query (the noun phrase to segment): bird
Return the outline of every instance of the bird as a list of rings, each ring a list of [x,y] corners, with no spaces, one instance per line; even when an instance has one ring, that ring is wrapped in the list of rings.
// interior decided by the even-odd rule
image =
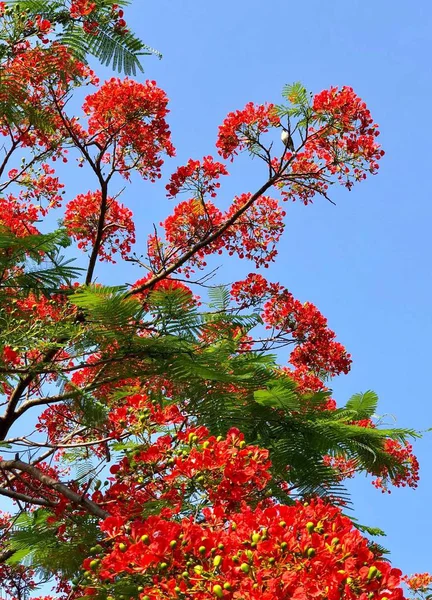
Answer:
[[[292,152],[294,151],[294,144],[291,136],[289,130],[282,126],[283,129],[281,133],[281,139],[284,145]]]

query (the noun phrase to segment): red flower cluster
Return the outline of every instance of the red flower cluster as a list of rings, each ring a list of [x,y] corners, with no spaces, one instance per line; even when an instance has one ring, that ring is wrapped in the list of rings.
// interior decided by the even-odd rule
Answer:
[[[180,166],[175,173],[171,175],[170,182],[166,187],[168,192],[167,196],[173,198],[181,192],[191,192],[195,198],[202,199],[208,194],[212,197],[216,197],[216,190],[220,187],[220,183],[217,181],[221,175],[229,175],[225,165],[219,162],[215,162],[211,156],[205,156],[202,161],[190,159],[186,166]]]
[[[41,163],[40,171],[36,173],[32,173],[30,169],[22,173],[15,169],[10,170],[8,174],[9,179],[24,188],[20,195],[21,198],[29,202],[37,201],[40,205],[39,211],[42,216],[46,216],[49,209],[61,206],[62,197],[60,192],[65,186],[60,182],[58,177],[53,177],[55,170],[45,163]],[[44,200],[46,202],[46,206],[41,205]]]
[[[189,249],[191,245],[195,244],[212,234],[223,221],[223,214],[211,201],[203,202],[195,198],[182,202],[175,207],[174,212],[161,225],[165,230],[165,236],[169,245],[165,252],[168,261],[174,260],[180,255]],[[189,264],[202,268],[206,265],[205,256],[217,252],[221,253],[224,242],[220,236],[217,240],[204,246],[191,257]],[[154,237],[149,238],[149,254],[153,267],[160,268],[160,256],[161,248],[159,244],[155,242]],[[186,273],[190,270],[188,266],[183,269]],[[182,268],[177,270],[181,272]]]
[[[396,487],[403,487],[408,486],[412,488],[416,488],[419,480],[419,465],[418,460],[412,451],[412,445],[406,442],[402,444],[396,440],[387,439],[385,443],[385,451],[396,460],[399,465],[403,466],[403,472],[394,475],[388,472],[388,469],[382,470],[378,475],[377,479],[373,481],[373,485],[384,492],[391,492],[388,489],[388,480]]]
[[[202,508],[200,520],[186,518],[176,519],[161,515],[144,518],[137,511],[136,493],[140,493],[139,485],[133,486],[133,494],[127,478],[127,468],[140,470],[143,456],[133,458],[133,466],[125,464],[117,472],[111,490],[131,498],[132,513],[125,512],[128,503],[120,502],[112,504],[120,510],[102,523],[101,528],[106,537],[96,549],[96,557],[90,557],[83,562],[87,577],[84,593],[92,594],[93,580],[109,594],[113,590],[119,574],[133,582],[140,600],[154,600],[167,599],[180,594],[185,598],[205,600],[217,598],[273,599],[323,597],[335,600],[375,597],[379,599],[402,600],[401,572],[393,568],[368,546],[368,542],[341,512],[320,500],[314,500],[309,504],[298,503],[293,506],[280,506],[268,500],[254,507],[247,503],[248,480],[243,500],[234,511],[230,499],[227,506],[222,502],[212,508]],[[195,482],[196,489],[207,488],[207,492],[219,486],[219,476],[214,477],[214,461],[218,472],[219,453],[213,452],[218,443],[213,438],[203,441],[199,434],[192,431],[188,433],[188,446],[192,447],[185,459],[174,458],[176,478]],[[233,431],[222,444],[229,450],[240,453],[241,443]],[[254,456],[260,450],[244,446],[245,456]],[[232,471],[234,490],[241,487],[237,472]],[[218,492],[214,497],[226,497],[230,492],[228,487]],[[148,464],[156,465],[157,457],[146,454]],[[157,443],[163,451],[168,448],[165,440]],[[230,464],[231,451],[226,460]]]
[[[17,198],[10,193],[6,198],[0,198],[0,225],[6,228],[19,237],[25,237],[29,235],[35,235],[40,232],[33,224],[38,221],[39,211],[37,207],[31,203],[24,201],[21,197]]]
[[[132,218],[132,212],[113,198],[107,198],[106,207],[102,207],[102,193],[98,191],[79,195],[73,200],[67,204],[64,220],[65,225],[69,235],[78,241],[78,247],[85,250],[92,246],[95,242],[100,224],[100,216],[103,211],[104,217],[102,225],[102,242],[99,252],[100,259],[110,262],[115,262],[112,255],[118,252],[125,259],[131,251],[131,247],[135,242],[135,228]]]
[[[144,302],[152,291],[159,291],[170,292],[174,290],[178,290],[184,293],[184,297],[189,299],[188,300],[187,304],[192,305],[199,299],[193,296],[191,289],[183,283],[167,277],[167,278],[157,282],[150,288],[135,294],[134,297],[135,297]],[[147,275],[147,276],[136,281],[132,287],[132,289],[139,287],[147,283],[152,277],[151,273]]]
[[[8,364],[12,365],[16,365],[20,364],[21,361],[19,355],[14,349],[7,345],[3,347],[2,352],[2,362]]]
[[[310,127],[304,149],[296,154],[291,160],[290,170],[277,183],[286,199],[299,199],[305,204],[311,202],[316,193],[325,194],[333,176],[341,183],[350,189],[355,182],[365,179],[367,172],[375,174],[379,166],[378,162],[384,154],[376,140],[379,132],[365,104],[350,87],[327,89],[315,96],[312,104],[314,126]]]
[[[77,19],[81,17],[88,17],[91,13],[95,11],[97,7],[95,2],[91,0],[72,0],[70,5],[69,12],[72,18]]]
[[[63,122],[58,113],[58,107],[62,105],[65,94],[73,85],[88,81],[93,83],[97,81],[91,69],[78,60],[63,46],[57,43],[52,43],[47,49],[37,46],[31,49],[27,44],[6,63],[2,65],[4,76],[8,82],[8,88],[26,112],[31,115],[37,109],[39,117],[34,122],[30,119],[21,121],[19,128],[11,128],[5,116],[0,116],[0,134],[8,137],[12,134],[14,139],[14,143],[23,147],[48,148],[54,155],[62,156],[62,146],[68,137],[65,133]],[[50,127],[44,126],[43,121],[50,123]],[[8,100],[0,95],[0,102]]]
[[[160,176],[160,171],[163,161],[161,156],[164,152],[172,157],[175,153],[166,119],[168,99],[164,91],[157,87],[155,81],[147,81],[144,85],[129,79],[122,80],[113,78],[103,84],[99,90],[86,98],[83,109],[88,117],[88,132],[93,142],[97,144],[101,152],[103,161],[111,164],[112,168],[128,179],[132,170],[153,181]]]
[[[267,267],[274,259],[277,253],[275,246],[283,233],[284,227],[283,217],[287,214],[280,208],[278,200],[265,196],[260,196],[240,217],[233,226],[229,228],[223,237],[226,248],[230,255],[236,254],[241,258],[246,258],[255,262],[257,268],[262,266]],[[234,199],[226,215],[228,220],[249,201],[252,195],[248,192]]]
[[[327,321],[314,305],[308,302],[302,303],[294,298],[290,292],[277,284],[269,284],[261,275],[251,274],[244,280],[237,282],[231,289],[232,298],[245,308],[247,301],[251,305],[264,304],[262,315],[264,323],[268,329],[272,328],[284,334],[289,334],[296,346],[290,357],[291,364],[302,373],[310,373],[320,376],[324,375],[331,376],[349,372],[351,361],[350,356],[342,345],[335,341],[335,333],[327,327]]]
[[[225,159],[229,158],[233,160],[234,156],[244,149],[257,142],[261,134],[267,132],[269,128],[279,124],[279,118],[275,113],[273,104],[256,105],[251,102],[246,105],[244,109],[229,113],[219,128],[218,136],[216,146],[220,155]]]
[[[428,591],[428,589],[432,584],[432,575],[428,573],[417,573],[409,577],[407,576],[403,577],[403,579],[407,584],[410,589],[415,592],[419,591],[424,592]]]

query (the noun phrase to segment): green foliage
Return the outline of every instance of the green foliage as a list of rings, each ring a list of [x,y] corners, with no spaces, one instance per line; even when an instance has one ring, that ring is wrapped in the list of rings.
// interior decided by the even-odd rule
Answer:
[[[68,47],[78,57],[83,60],[89,54],[98,59],[101,63],[127,75],[136,75],[138,70],[143,71],[140,61],[141,57],[147,55],[155,55],[161,57],[160,53],[145,44],[130,31],[123,32],[114,28],[110,22],[110,16],[113,5],[125,6],[130,3],[126,1],[100,0],[96,2],[97,8],[92,15],[92,20],[98,25],[91,34],[83,30],[82,23],[77,22],[70,18],[68,10],[68,3],[63,0],[10,0],[9,5],[16,9],[16,14],[25,13],[30,18],[40,15],[59,25],[61,29],[56,31],[57,40]]]
[[[68,529],[65,539],[61,539],[58,533],[56,524],[47,520],[53,515],[48,511],[44,509],[29,513],[23,512],[17,517],[8,546],[16,552],[7,562],[11,565],[22,564],[31,566],[50,576],[55,570],[64,573],[66,577],[71,578],[78,573],[84,558],[90,554],[89,550],[97,541],[98,532],[96,519],[89,517],[76,517]]]
[[[66,284],[80,275],[82,269],[72,266],[73,260],[65,259],[61,254],[62,250],[69,246],[70,241],[64,229],[60,229],[48,234],[30,235],[22,238],[3,228],[0,232],[0,269],[4,275],[0,285],[0,291],[13,289],[27,294],[31,291],[37,295],[41,293],[47,295],[54,292],[58,292],[61,285]],[[12,272],[12,266],[20,266],[22,271],[18,274]]]

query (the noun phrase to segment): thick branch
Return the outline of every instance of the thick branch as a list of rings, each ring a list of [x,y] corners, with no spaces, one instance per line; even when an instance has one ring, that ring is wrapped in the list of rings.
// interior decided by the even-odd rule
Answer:
[[[20,500],[24,502],[40,506],[53,507],[55,506],[55,504],[47,500],[42,499],[34,498],[25,494],[5,489],[6,488],[0,488],[0,495],[16,500]]]
[[[5,550],[1,552],[0,553],[0,564],[2,564],[4,563],[15,554],[16,551],[14,550]]]
[[[23,395],[27,387],[34,379],[34,374],[31,373],[20,380],[10,398],[4,414],[0,418],[0,440],[4,439],[16,418],[16,414],[15,410]],[[55,355],[58,351],[58,348],[53,348],[48,350],[44,358],[44,362],[49,362]]]
[[[107,209],[108,191],[106,182],[102,180],[101,183],[101,192],[102,196],[100,210],[99,218],[95,242],[93,246],[89,262],[85,283],[88,285],[91,283],[97,259],[103,238],[105,221]]]
[[[257,200],[281,177],[278,173],[269,178],[267,181],[258,191],[253,194],[249,200],[211,234],[195,244],[188,250],[170,266],[162,269],[148,281],[140,286],[134,288],[127,293],[124,297],[132,296],[152,287],[157,283],[175,271],[184,264],[199,251],[207,246],[217,239],[231,227],[254,203]]]
[[[9,461],[0,461],[0,469],[13,471],[18,470],[27,473],[36,479],[36,480],[64,496],[73,503],[82,507],[91,514],[100,518],[101,519],[106,519],[110,514],[95,503],[81,495],[77,494],[64,484],[45,474],[34,466],[19,460],[11,460]]]

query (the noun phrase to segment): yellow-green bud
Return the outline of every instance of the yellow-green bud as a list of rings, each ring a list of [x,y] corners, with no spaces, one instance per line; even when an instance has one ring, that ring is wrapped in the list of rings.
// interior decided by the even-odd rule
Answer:
[[[307,530],[310,534],[314,532],[315,526],[313,522],[309,522],[306,524],[306,528]]]
[[[367,579],[371,580],[372,579],[377,575],[378,571],[377,567],[375,566],[371,566],[369,569],[368,576],[367,574]]]
[[[218,598],[222,598],[223,596],[223,591],[222,587],[218,584],[217,584],[213,586],[213,592]]]
[[[250,566],[246,563],[242,563],[240,567],[241,571],[247,574],[250,570]]]
[[[216,555],[213,560],[213,564],[215,568],[216,567],[220,566],[220,565],[222,561],[222,556],[218,555]]]

